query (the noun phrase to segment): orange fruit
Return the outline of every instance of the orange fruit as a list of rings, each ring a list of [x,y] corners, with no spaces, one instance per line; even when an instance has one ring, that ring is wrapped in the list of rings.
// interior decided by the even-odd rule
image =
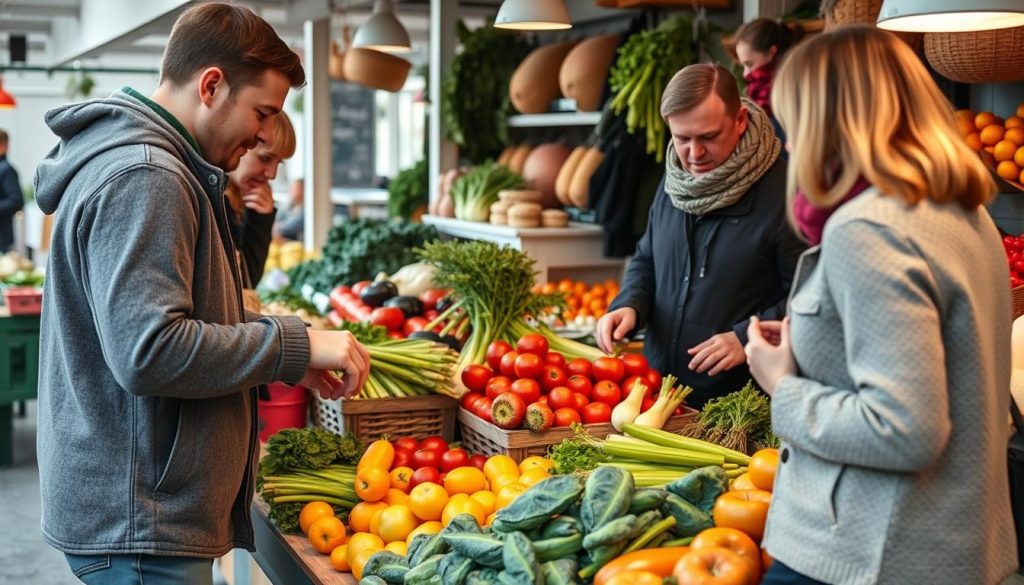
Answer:
[[[497,512],[494,512],[489,515],[485,520],[484,526],[488,526],[492,525],[497,516]]]
[[[977,130],[972,121],[961,119],[957,121],[959,131],[961,136],[965,136],[969,134],[977,131]]]
[[[572,296],[567,299],[567,305],[572,309],[578,309],[581,305],[580,298]]]
[[[352,575],[357,580],[361,580],[365,566],[370,558],[376,551],[368,551],[364,550],[350,556],[350,562]]]
[[[1013,142],[1017,146],[1024,146],[1024,127],[1013,127],[1007,129],[1004,135],[1004,139]]]
[[[470,495],[470,498],[480,504],[488,515],[495,511],[496,496],[493,492],[486,490],[481,490]]]
[[[390,472],[390,488],[400,490],[403,492],[407,493],[411,490],[410,483],[414,471],[411,467],[397,467]]]
[[[330,554],[330,562],[334,569],[340,572],[350,572],[351,568],[348,561],[347,554],[347,545],[344,544],[336,547]]]
[[[386,508],[375,511],[372,516],[370,522],[370,533],[375,535],[380,536],[380,522],[381,514]]]
[[[562,279],[558,284],[556,289],[560,292],[567,293],[571,293],[574,289],[574,284],[571,280],[567,279]]]
[[[514,474],[508,473],[494,477],[490,482],[490,490],[496,494],[500,489],[510,484],[517,483],[519,478],[519,474],[518,472]]]
[[[1015,153],[1014,160],[1015,164],[1021,167],[1024,167],[1024,146],[1020,146]]]
[[[405,557],[407,553],[407,543],[404,541],[392,541],[386,545],[384,549],[400,556]]]
[[[522,461],[519,466],[520,472],[525,473],[527,470],[535,468],[540,468],[550,472],[554,465],[554,462],[550,459],[540,456],[530,456]]]
[[[511,474],[518,477],[520,471],[516,461],[507,455],[500,454],[489,457],[486,461],[483,467],[484,476],[492,483],[494,483],[494,478],[502,475]]]
[[[994,153],[994,146],[987,146],[983,147],[983,149],[984,151],[989,153],[992,154]]]
[[[540,292],[543,294],[550,294],[555,293],[558,289],[556,284],[552,282],[549,282],[544,284],[541,288]]]
[[[1002,178],[1008,180],[1016,180],[1020,177],[1021,169],[1012,161],[1002,161],[997,167],[997,174]]]
[[[536,467],[523,472],[520,476],[518,481],[521,484],[531,487],[551,476],[546,469]]]
[[[1001,126],[993,124],[988,126],[980,130],[980,139],[983,144],[988,145],[994,145],[1003,139],[1006,130]]]
[[[1011,115],[1005,120],[1004,127],[1008,129],[1022,127],[1024,127],[1024,118],[1016,115]]]
[[[443,512],[441,521],[443,525],[447,526],[453,518],[463,513],[467,513],[473,516],[479,525],[483,525],[486,519],[487,515],[483,506],[478,502],[472,499],[467,494],[462,493],[453,495],[445,507]]]
[[[604,308],[593,312],[593,316],[595,319],[599,319],[604,316],[607,312]]]
[[[406,544],[411,544],[413,540],[417,535],[422,534],[433,535],[439,533],[443,528],[443,527],[440,521],[428,521],[421,524],[410,532],[406,540]]]
[[[370,532],[370,523],[374,513],[385,508],[388,504],[381,502],[370,503],[366,502],[361,502],[353,507],[349,515],[349,523],[353,532],[360,533],[366,533]]]
[[[606,304],[603,298],[595,298],[589,303],[588,307],[592,313],[597,313],[598,311],[602,311],[606,308]]]
[[[972,133],[965,137],[965,141],[971,150],[978,151],[982,149],[983,145],[980,139],[980,135],[977,133]]]
[[[591,292],[594,297],[603,298],[607,296],[607,289],[604,285],[600,284],[596,284],[591,288]]]
[[[730,485],[730,490],[745,490],[758,489],[751,480],[749,472],[740,475],[733,480]]]
[[[377,535],[366,533],[357,533],[352,535],[347,544],[347,559],[355,574],[356,560],[359,555],[365,554],[367,558],[374,553],[383,549],[385,544]]]
[[[379,521],[379,535],[385,543],[400,541],[404,542],[410,532],[418,526],[419,521],[408,506],[404,505],[392,505],[381,511]]]
[[[530,486],[517,482],[506,485],[498,490],[496,493],[495,510],[499,510],[510,504],[520,495],[528,490]]]
[[[1024,102],[1020,103],[1022,104],[1019,104],[1016,110],[1016,116],[1019,117],[1024,118]]]
[[[309,526],[309,531],[308,538],[314,549],[323,554],[329,554],[337,547],[345,543],[347,538],[347,533],[343,522],[332,515],[319,518]]]
[[[449,500],[449,495],[442,486],[431,482],[425,482],[416,486],[410,493],[409,506],[414,515],[424,521],[439,520],[442,516],[443,511]]]
[[[367,467],[362,470],[357,472],[355,483],[355,492],[363,501],[370,502],[374,502],[382,500],[391,486],[391,478],[389,474],[385,469],[377,467]]]
[[[577,296],[581,296],[588,291],[588,285],[583,282],[576,282],[574,285],[574,291]]]
[[[580,296],[581,306],[588,307],[592,301],[596,297],[589,291],[584,293]]]
[[[592,316],[592,312],[586,307],[582,307],[577,313],[577,316],[582,317],[587,317]]]
[[[961,109],[956,111],[956,115],[958,120],[970,121],[973,125],[976,114],[972,110],[968,109]]]
[[[772,491],[775,478],[776,470],[779,464],[779,453],[777,449],[771,448],[766,448],[758,451],[752,456],[748,466],[748,472],[751,482],[759,489],[767,491]]]
[[[389,489],[383,500],[383,502],[389,505],[400,505],[407,504],[409,499],[409,495],[402,491],[397,489]]]
[[[1012,141],[1004,139],[995,145],[993,153],[996,162],[1009,161],[1013,159],[1018,148],[1018,145]]]
[[[1024,169],[1022,169],[1021,173],[1017,181],[1023,184],[1024,184]]]
[[[991,112],[980,112],[974,119],[974,125],[979,131],[995,123],[996,119],[995,115]]]
[[[328,503],[321,501],[312,501],[303,506],[299,518],[299,524],[300,528],[304,534],[308,534],[310,526],[317,520],[323,517],[330,516],[334,516],[333,507]]]
[[[487,489],[487,481],[483,472],[475,467],[460,467],[447,472],[444,482],[444,486],[447,492],[451,495],[459,493],[469,494]]]

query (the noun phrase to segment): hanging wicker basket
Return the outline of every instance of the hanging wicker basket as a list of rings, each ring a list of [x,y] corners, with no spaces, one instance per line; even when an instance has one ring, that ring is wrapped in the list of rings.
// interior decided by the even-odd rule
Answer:
[[[937,72],[951,80],[964,83],[992,83],[1024,80],[1024,26],[1006,29],[950,33],[929,33],[925,35],[925,54],[928,61]]]
[[[877,21],[883,2],[882,0],[826,0],[822,5],[822,11],[825,21],[824,33],[840,26],[851,24],[869,24],[874,25]],[[916,53],[920,54],[923,46],[923,34],[918,33],[892,32],[906,42]]]

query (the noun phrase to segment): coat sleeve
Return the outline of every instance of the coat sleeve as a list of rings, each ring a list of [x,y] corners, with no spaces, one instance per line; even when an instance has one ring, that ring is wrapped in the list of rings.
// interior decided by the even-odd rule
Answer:
[[[270,214],[261,214],[247,208],[241,252],[252,286],[256,286],[262,278],[269,250],[276,213],[276,207]]]
[[[642,329],[646,324],[654,294],[656,285],[653,253],[655,238],[654,229],[656,215],[661,203],[660,198],[665,197],[663,180],[649,212],[648,223],[644,233],[637,245],[623,280],[620,292],[609,306],[609,311],[625,307],[633,308],[637,314],[637,321],[635,329],[630,335]]]
[[[882,225],[861,220],[840,224],[826,234],[822,252],[824,275],[842,322],[846,358],[853,387],[836,387],[798,376],[786,376],[779,382],[773,395],[772,422],[776,434],[786,442],[829,461],[885,470],[912,472],[928,468],[942,453],[951,433],[944,346],[938,306],[939,288],[932,270],[907,239]]]
[[[223,250],[203,250],[199,229],[200,203],[176,173],[151,166],[138,166],[112,179],[87,202],[76,234],[83,264],[83,289],[91,310],[104,360],[118,383],[130,394],[192,398],[207,398],[230,394],[276,380],[294,383],[301,379],[309,363],[309,339],[302,319],[262,317],[253,322],[228,324],[203,321],[193,316],[193,281],[197,257]],[[224,290],[212,294],[237,295],[232,283],[224,282]]]
[[[0,181],[0,216],[13,216],[13,214],[22,209],[24,205],[24,200],[18,176],[14,168],[9,166]]]
[[[782,290],[782,298],[778,301],[757,312],[756,316],[763,321],[780,320],[786,316],[786,307],[800,255],[806,250],[806,246],[796,235],[787,222],[783,218],[776,232],[774,240],[777,279]],[[741,343],[745,345],[748,341],[747,330],[750,320],[748,318],[734,325],[733,329],[739,338]]]

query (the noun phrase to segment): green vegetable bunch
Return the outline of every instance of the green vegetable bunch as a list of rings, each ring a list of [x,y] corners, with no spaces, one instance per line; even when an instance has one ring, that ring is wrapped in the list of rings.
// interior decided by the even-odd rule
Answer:
[[[337,224],[329,233],[320,259],[303,263],[288,271],[291,288],[299,290],[308,283],[314,290],[325,293],[339,284],[349,284],[364,280],[372,280],[379,272],[393,273],[402,267],[416,261],[416,256],[411,250],[439,237],[436,227],[413,223],[360,218]]]
[[[260,290],[260,300],[263,305],[268,305],[276,302],[282,304],[292,311],[304,310],[311,315],[321,315],[317,307],[302,297],[298,290],[289,286],[274,291]]]
[[[452,186],[451,193],[453,199],[456,219],[481,222],[488,221],[490,213],[490,206],[498,200],[498,193],[505,189],[522,189],[526,184],[523,177],[511,171],[506,167],[493,161],[488,160],[457,179]]]
[[[729,448],[748,453],[764,447],[778,447],[778,439],[771,430],[771,403],[768,397],[754,388],[751,381],[740,390],[707,402],[695,421],[682,430],[684,435],[701,439],[722,445]]]
[[[495,28],[489,23],[471,32],[461,20],[458,24],[458,35],[462,50],[452,61],[451,70],[442,89],[441,109],[451,140],[460,146],[461,157],[474,164],[497,156],[508,143],[506,119],[512,110],[508,94],[509,81],[516,67],[529,50],[517,33]]]
[[[413,214],[420,208],[427,205],[428,201],[429,189],[428,166],[426,159],[422,159],[411,167],[397,173],[388,186],[388,212],[390,217],[410,220]]]

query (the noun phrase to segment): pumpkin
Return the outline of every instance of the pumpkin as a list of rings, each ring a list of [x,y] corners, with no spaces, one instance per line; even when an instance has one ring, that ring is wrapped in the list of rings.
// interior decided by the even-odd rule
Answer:
[[[541,202],[544,208],[553,208],[560,207],[559,201],[555,194],[555,184],[560,170],[572,151],[570,147],[560,144],[552,144],[540,145],[532,150],[524,163],[522,173],[523,177],[531,188],[542,192],[543,196]]]

